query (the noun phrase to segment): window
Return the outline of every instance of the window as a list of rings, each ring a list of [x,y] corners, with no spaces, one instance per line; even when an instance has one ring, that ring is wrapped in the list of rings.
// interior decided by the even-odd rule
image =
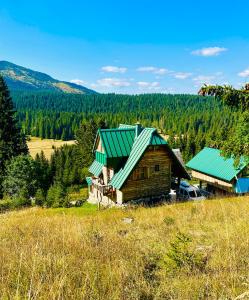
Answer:
[[[159,165],[155,165],[155,172],[159,172],[160,170],[160,166]]]
[[[142,168],[138,168],[134,170],[133,175],[133,180],[141,180],[149,178],[149,171],[148,167],[140,167]]]

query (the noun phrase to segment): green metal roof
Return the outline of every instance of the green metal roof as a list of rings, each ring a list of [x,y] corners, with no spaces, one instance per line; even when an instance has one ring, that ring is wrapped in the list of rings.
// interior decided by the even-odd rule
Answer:
[[[103,129],[99,130],[99,133],[102,144],[107,158],[125,157],[129,157],[134,142],[135,134],[135,128],[131,127],[133,128],[123,128],[107,129]]]
[[[91,185],[92,183],[92,178],[90,177],[86,177],[86,181],[88,185]]]
[[[201,151],[191,160],[185,165],[194,170],[220,179],[229,182],[245,168],[247,164],[243,157],[239,166],[237,167],[234,166],[234,159],[232,158],[227,159],[221,156],[220,150],[206,147]]]
[[[151,144],[152,138],[152,134],[157,130],[153,128],[144,128],[140,134],[135,140],[129,157],[125,165],[112,179],[110,183],[111,185],[117,189],[120,189],[125,182],[132,171],[145,151],[147,147]]]
[[[168,143],[158,134],[154,134],[151,141],[151,145],[165,145]]]
[[[97,177],[101,174],[103,166],[103,164],[95,160],[94,161],[90,167],[89,166],[89,171],[94,175]]]

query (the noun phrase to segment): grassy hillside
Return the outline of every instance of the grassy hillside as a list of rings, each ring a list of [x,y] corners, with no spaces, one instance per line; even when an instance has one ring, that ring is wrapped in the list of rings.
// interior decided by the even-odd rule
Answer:
[[[96,92],[80,85],[70,82],[62,81],[55,79],[48,75],[44,73],[39,72],[17,65],[7,61],[0,61],[0,75],[2,75],[11,91],[30,91],[35,92],[39,91],[40,92],[44,91],[49,92],[80,94],[91,94]]]
[[[9,299],[232,299],[248,291],[249,247],[249,225],[248,221],[249,197],[240,198],[215,200],[178,204],[154,208],[142,208],[131,210],[105,210],[98,212],[96,208],[88,204],[78,209],[40,209],[36,208],[0,215],[0,298]],[[130,224],[123,221],[126,216],[135,220]]]

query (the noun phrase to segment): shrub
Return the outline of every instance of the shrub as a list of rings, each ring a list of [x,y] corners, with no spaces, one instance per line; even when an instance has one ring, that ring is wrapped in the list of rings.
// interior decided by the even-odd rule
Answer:
[[[175,219],[172,217],[168,216],[166,217],[165,217],[163,221],[164,221],[164,222],[167,226],[175,224]]]
[[[35,196],[35,204],[39,206],[43,206],[44,205],[46,201],[46,196],[45,198],[44,191],[42,189],[38,189]]]
[[[36,171],[35,164],[34,160],[30,156],[24,155],[19,155],[21,156],[14,157],[7,166],[6,175],[3,182],[3,190],[5,194],[11,197],[16,198],[24,198],[28,199],[35,194],[37,187]]]
[[[11,199],[7,198],[7,199],[0,200],[0,213],[4,212],[12,208],[13,207],[13,203]]]
[[[49,207],[54,207],[54,208],[58,207],[62,207],[65,202],[67,194],[66,191],[65,187],[60,183],[54,183],[56,184],[52,185],[48,191],[46,202],[46,205]]]
[[[174,240],[170,243],[170,247],[166,255],[166,265],[169,270],[173,270],[178,269],[185,268],[190,271],[196,270],[203,271],[206,265],[207,261],[207,257],[203,255],[203,253],[197,251],[193,245],[191,237],[183,233],[179,232],[176,236]]]

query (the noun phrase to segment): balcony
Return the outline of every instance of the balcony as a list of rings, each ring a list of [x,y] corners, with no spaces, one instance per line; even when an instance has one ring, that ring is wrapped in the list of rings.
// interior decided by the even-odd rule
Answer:
[[[103,195],[110,196],[108,195],[112,195],[114,194],[114,190],[113,190],[112,186],[108,185],[105,185],[102,180],[98,179],[93,179],[92,182],[93,187],[103,194]]]

